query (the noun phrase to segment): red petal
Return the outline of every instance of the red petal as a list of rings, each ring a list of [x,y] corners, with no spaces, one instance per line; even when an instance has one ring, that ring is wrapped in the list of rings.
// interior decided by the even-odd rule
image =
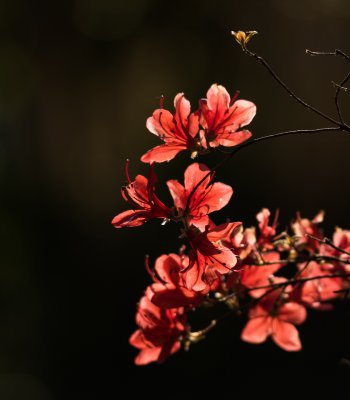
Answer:
[[[208,183],[210,179],[210,174],[207,174],[211,171],[206,165],[198,163],[192,163],[186,170],[184,174],[184,183],[187,194],[189,195],[191,192],[204,177],[206,177],[197,189],[195,194],[192,197],[198,196],[204,190]]]
[[[186,272],[184,276],[184,280],[186,287],[190,290],[200,291],[204,290],[207,286],[207,284],[202,280],[203,270],[197,261],[196,261],[189,268]]]
[[[229,107],[230,101],[230,96],[226,89],[222,85],[213,84],[210,88],[207,93],[207,105],[208,111],[205,116],[206,120],[206,124],[205,128],[211,129],[215,127],[216,122],[221,120],[224,116]]]
[[[263,286],[268,284],[268,278],[281,268],[281,264],[279,263],[264,266],[248,265],[244,266],[241,273],[241,283],[245,286],[249,288],[255,288],[253,287]],[[267,262],[271,262],[278,261],[280,257],[279,253],[271,251],[262,255],[263,259]],[[259,297],[268,289],[262,289],[249,292],[252,297]]]
[[[245,100],[237,100],[230,108],[228,112],[230,114],[230,118],[225,121],[225,126],[229,126],[232,124],[235,126],[240,127],[248,125],[252,120],[256,114],[256,108],[255,104],[249,101]]]
[[[249,343],[253,343],[257,344],[259,343],[263,343],[271,333],[271,318],[266,316],[261,317],[257,317],[250,320],[247,323],[241,334],[241,339]]]
[[[208,257],[209,258],[211,262],[208,263],[208,268],[212,268],[221,274],[225,274],[229,273],[232,268],[234,268],[237,263],[237,258],[233,252],[228,248],[220,246],[217,246],[219,253],[212,256]]]
[[[175,96],[174,101],[175,113],[174,118],[176,122],[176,127],[181,130],[184,135],[186,135],[188,122],[188,118],[190,114],[190,108],[191,110],[190,102],[185,98],[184,93],[180,93]]]
[[[179,281],[179,273],[183,268],[181,257],[176,254],[171,254],[167,255],[163,255],[157,258],[155,265],[155,269],[158,275],[163,282],[170,283],[177,285]]]
[[[165,285],[157,284],[153,284],[152,287],[154,294],[152,298],[152,302],[161,308],[167,308],[165,309],[183,307],[191,305],[197,305],[200,300],[200,296],[196,293],[185,288],[181,288],[171,287]]]
[[[146,126],[149,131],[154,134],[158,136],[164,140],[165,139],[174,138],[174,128],[175,128],[173,120],[173,116],[168,110],[162,109],[158,109],[154,111],[153,116],[148,118],[146,122]]]
[[[143,333],[141,329],[139,329],[133,333],[129,339],[129,343],[134,347],[138,349],[143,349],[148,345],[145,343],[145,339]]]
[[[191,137],[195,137],[197,134],[199,130],[199,119],[198,115],[192,114],[191,114],[189,118],[188,128],[188,132]]]
[[[205,216],[189,218],[189,222],[188,220],[189,225],[193,225],[197,227],[201,232],[204,232],[207,226],[210,225],[210,220],[208,216],[206,214]]]
[[[185,189],[177,180],[170,180],[166,182],[169,189],[171,195],[174,201],[174,203],[175,207],[179,210],[180,209],[184,210],[186,206],[186,202]]]
[[[247,130],[242,130],[244,131],[240,131],[232,133],[226,133],[226,132],[219,134],[216,138],[214,142],[214,144],[218,143],[217,144],[228,147],[232,147],[238,145],[247,140],[252,136],[251,132]],[[212,146],[212,142],[210,147],[217,147],[216,145]]]
[[[148,348],[141,350],[139,354],[136,356],[135,360],[135,364],[139,366],[148,364],[152,362],[158,361],[162,348],[160,347],[156,347],[154,348]]]
[[[293,324],[300,324],[304,322],[307,316],[307,313],[305,307],[300,304],[293,302],[289,302],[280,307],[278,317],[280,319],[289,322]]]
[[[225,241],[229,241],[232,234],[233,236],[235,232],[238,228],[239,230],[243,223],[239,222],[230,222],[232,223],[227,223],[219,225],[211,229],[206,237],[212,242]]]
[[[200,213],[202,207],[206,210],[206,214],[211,213],[209,212],[217,211],[221,209],[228,204],[233,194],[233,190],[231,186],[218,182],[212,185],[206,190],[205,194],[201,197],[196,206]]]
[[[277,345],[283,349],[287,351],[297,351],[301,350],[302,346],[300,341],[299,334],[296,328],[293,324],[286,322],[279,320],[281,319],[274,318],[273,323],[273,329],[272,338]]]
[[[126,211],[121,213],[114,217],[112,221],[112,225],[116,228],[128,227],[132,227],[139,226],[143,224],[147,221],[147,217],[149,213],[147,211],[141,210],[133,211],[135,210],[128,210]]]
[[[186,149],[186,145],[173,145],[163,144],[152,149],[147,152],[141,157],[141,161],[145,163],[151,163],[155,162],[159,163],[172,160],[179,152]]]

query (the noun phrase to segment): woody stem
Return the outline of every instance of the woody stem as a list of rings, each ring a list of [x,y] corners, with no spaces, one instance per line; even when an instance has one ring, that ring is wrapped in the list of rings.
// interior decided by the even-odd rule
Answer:
[[[350,256],[350,252],[348,252],[345,250],[337,246],[328,238],[326,238],[320,239],[312,235],[308,234],[305,235],[316,241],[322,244],[325,244],[346,255]],[[341,262],[341,259],[340,260]]]
[[[260,64],[264,66],[264,67],[274,79],[293,99],[307,109],[312,111],[316,114],[320,116],[324,119],[338,126],[343,130],[350,132],[350,127],[347,125],[334,119],[311,105],[307,103],[294,93],[282,80],[265,60],[264,58],[244,47],[243,50],[246,54],[252,57],[257,60]]]
[[[286,136],[308,134],[315,134],[327,132],[337,132],[342,133],[344,130],[339,127],[324,127],[326,128],[309,129],[305,129],[293,130],[272,134],[257,138],[252,139],[245,142],[238,146],[231,152],[226,154],[226,156],[204,176],[191,191],[188,197],[185,210],[188,211],[189,204],[192,197],[198,188],[212,173],[218,169],[236,154],[244,148],[248,147],[257,143],[260,142],[266,141],[280,137]]]
[[[303,283],[308,281],[325,279],[328,278],[341,278],[350,277],[350,273],[336,273],[332,274],[328,274],[309,277],[299,278],[292,278],[283,282],[276,283],[272,283],[267,285],[257,286],[252,288],[248,288],[243,290],[239,292],[234,292],[220,299],[220,302],[223,302],[242,293],[246,292],[250,292],[259,289],[272,289],[286,286],[292,284]]]

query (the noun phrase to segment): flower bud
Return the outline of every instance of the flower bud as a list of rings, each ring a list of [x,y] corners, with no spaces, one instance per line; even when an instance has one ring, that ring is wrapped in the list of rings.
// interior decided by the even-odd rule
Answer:
[[[232,31],[231,33],[235,38],[238,43],[239,43],[243,50],[246,50],[246,46],[252,36],[256,35],[259,32],[255,31],[245,31],[247,32],[242,31],[238,31],[236,32]]]

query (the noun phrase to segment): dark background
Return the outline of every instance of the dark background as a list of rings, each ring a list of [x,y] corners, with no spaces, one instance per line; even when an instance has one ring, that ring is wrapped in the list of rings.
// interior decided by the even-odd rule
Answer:
[[[158,105],[159,96],[163,94],[170,109],[175,93],[184,91],[194,105],[214,81],[222,84],[232,93],[239,88],[242,97],[255,102],[259,110],[251,128],[256,137],[288,129],[322,127],[329,125],[292,101],[257,63],[242,53],[229,34],[231,30],[258,30],[251,46],[266,58],[297,93],[321,109],[335,117],[333,80],[339,82],[349,70],[350,64],[335,58],[312,58],[305,55],[305,49],[330,50],[338,47],[350,52],[350,4],[347,0],[259,1],[211,1],[103,0],[49,1],[1,0],[0,5],[0,138],[1,221],[0,282],[0,399],[115,399],[125,387],[130,395],[138,392],[156,397],[190,399],[212,390],[219,396],[232,399],[238,394],[249,398],[252,392],[277,398],[287,393],[332,393],[333,399],[348,391],[350,349],[349,307],[339,304],[333,313],[312,313],[300,330],[305,350],[296,354],[285,353],[269,342],[260,346],[247,345],[238,339],[244,320],[228,320],[188,353],[179,353],[161,366],[133,367],[134,350],[128,346],[128,337],[135,328],[134,319],[136,304],[149,280],[143,265],[143,257],[147,252],[154,260],[159,254],[178,250],[178,227],[170,225],[166,228],[156,221],[137,229],[114,230],[110,224],[112,217],[126,208],[118,190],[124,182],[124,164],[127,157],[131,158],[130,174],[146,173],[146,168],[139,160],[140,155],[159,142],[145,129],[145,120]],[[319,136],[285,138],[257,145],[243,151],[217,174],[219,180],[233,185],[235,192],[231,205],[213,217],[218,223],[228,216],[250,225],[260,207],[281,208],[281,225],[286,225],[297,209],[310,218],[323,207],[327,212],[326,226],[330,235],[334,226],[350,227],[349,157],[350,139],[347,135],[324,134]],[[180,178],[189,161],[188,154],[182,154],[173,163],[157,167],[161,182],[171,178]],[[344,115],[349,116],[349,95],[343,94]],[[163,184],[158,190],[163,199],[169,199]],[[212,166],[217,158],[210,156],[204,161]]]

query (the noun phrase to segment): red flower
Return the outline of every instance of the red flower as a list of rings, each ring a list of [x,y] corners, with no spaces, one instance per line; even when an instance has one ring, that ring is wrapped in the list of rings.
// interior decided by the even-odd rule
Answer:
[[[223,241],[232,234],[235,229],[239,229],[241,222],[234,222],[220,225],[216,227],[207,227],[205,232],[201,232],[197,229],[193,227],[187,231],[187,235],[192,249],[190,252],[190,262],[186,276],[186,286],[191,290],[200,291],[204,290],[222,275],[229,273],[234,268],[237,263],[237,258],[230,248],[223,245]]]
[[[179,152],[186,149],[195,150],[196,146],[196,140],[194,139],[198,132],[199,128],[199,119],[197,115],[190,112],[190,103],[185,97],[183,93],[178,93],[174,99],[175,113],[174,115],[167,110],[163,109],[161,103],[161,108],[154,111],[153,116],[148,118],[146,125],[149,131],[162,139],[165,143],[150,150],[141,157],[141,161],[148,163],[169,161],[175,157]]]
[[[302,218],[298,212],[296,220],[292,224],[292,228],[294,232],[298,239],[297,241],[297,245],[308,250],[312,252],[318,252],[320,248],[320,243],[306,235],[311,235],[320,239],[324,238],[323,237],[322,232],[318,226],[323,222],[324,216],[324,212],[320,211],[312,220],[306,218]]]
[[[332,241],[335,246],[343,250],[348,253],[350,252],[350,231],[341,229],[337,227],[334,232]],[[326,244],[322,246],[321,251],[322,254],[328,256],[336,257],[345,261],[349,261],[350,257],[349,255]],[[339,262],[335,261],[334,264],[340,272],[350,272],[350,264],[345,264],[340,261]]]
[[[130,180],[128,172],[128,163],[126,169],[126,174],[129,184],[122,188],[122,195],[125,201],[129,203],[133,209],[121,213],[114,217],[112,223],[116,228],[127,227],[133,227],[141,225],[153,218],[161,218],[166,219],[171,218],[172,215],[171,210],[160,201],[155,194],[155,185],[157,178],[151,165],[148,178],[138,174],[133,182]]]
[[[341,278],[333,277],[331,278],[324,278],[311,280],[304,282],[301,288],[301,300],[313,308],[326,309],[332,308],[331,304],[322,304],[322,302],[328,301],[334,299],[340,295],[336,292],[344,288],[343,282]],[[299,267],[300,272],[299,276],[302,278],[309,278],[327,275],[334,273],[334,266],[329,263],[320,264],[313,261],[308,263],[300,264]]]
[[[180,340],[185,333],[187,329],[185,325],[186,319],[182,308],[165,310],[161,309],[151,302],[150,298],[152,297],[153,293],[148,287],[144,297],[141,298],[136,317],[136,322],[139,328],[130,338],[130,344],[140,350],[140,352],[135,359],[135,365],[144,365],[156,361],[161,363],[172,354],[179,350],[181,346]]]
[[[269,284],[273,278],[273,274],[281,268],[283,264],[279,263],[280,258],[280,254],[277,252],[271,251],[261,255],[262,259],[261,262],[271,263],[267,265],[244,265],[241,271],[241,284],[245,287],[252,289],[256,287],[265,286]],[[252,290],[249,292],[252,297],[260,297],[265,293],[267,289],[262,288],[260,289]]]
[[[244,130],[239,131],[240,128],[249,124],[256,114],[256,106],[251,102],[244,100],[239,100],[235,101],[235,96],[232,100],[229,94],[222,85],[213,84],[207,92],[207,98],[201,101],[201,105],[200,109],[201,113],[200,122],[205,131],[204,135],[210,147],[216,147],[220,145],[229,147],[238,145],[251,137],[251,132]]]
[[[247,342],[256,344],[265,342],[269,335],[278,346],[287,351],[300,351],[302,346],[299,338],[299,334],[295,326],[304,322],[306,318],[306,308],[295,302],[288,302],[278,307],[276,301],[276,290],[261,300],[257,305],[250,310],[249,315],[250,320],[247,323],[241,334],[241,339]]]
[[[188,272],[184,272],[188,266],[189,260],[187,256],[180,256],[176,254],[161,255],[156,261],[154,279],[157,282],[150,287],[153,293],[151,299],[153,303],[162,308],[174,308],[186,306],[196,306],[203,300],[203,295],[207,294],[209,288],[204,292],[197,292],[190,290],[186,287],[186,276]]]
[[[277,210],[274,220],[271,227],[269,224],[269,219],[271,214],[268,208],[263,208],[256,216],[260,232],[258,243],[262,248],[267,249],[273,249],[273,244],[271,243],[273,239],[276,234],[276,229],[278,218],[279,213]]]
[[[340,228],[336,228],[336,229],[333,235],[333,244],[339,248],[347,252],[350,252],[350,231],[348,230],[344,230]],[[333,255],[337,257],[345,257],[349,258],[349,256],[340,251],[330,247],[331,246],[327,246],[328,248],[333,249]]]
[[[234,250],[239,256],[241,263],[255,254],[256,248],[256,243],[257,241],[256,236],[255,227],[243,229],[242,224],[238,229],[234,230],[230,236],[223,240],[223,244],[228,247],[233,248]]]
[[[208,214],[214,211],[217,211],[227,205],[233,193],[233,191],[231,187],[222,183],[211,183],[212,179],[209,168],[203,164],[193,163],[186,170],[184,174],[184,182],[185,186],[181,185],[177,180],[169,180],[167,184],[174,201],[175,206],[178,212],[179,216],[183,216],[187,206],[187,215],[189,225],[193,224],[201,230],[204,231],[206,225],[209,225],[209,219]]]

